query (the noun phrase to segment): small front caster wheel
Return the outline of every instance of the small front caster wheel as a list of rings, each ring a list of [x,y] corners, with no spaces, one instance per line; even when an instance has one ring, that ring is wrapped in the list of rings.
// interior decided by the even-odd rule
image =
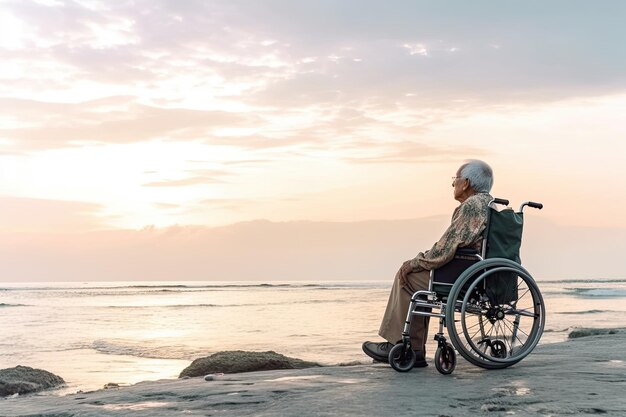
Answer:
[[[405,345],[402,343],[398,343],[390,350],[388,360],[392,368],[399,372],[406,372],[410,371],[413,367],[415,363],[416,359],[416,353],[411,349],[410,345]]]
[[[446,342],[445,346],[439,346],[436,351],[434,360],[436,369],[442,374],[450,374],[454,371],[456,364],[456,354],[454,349],[451,344],[447,343]]]
[[[491,353],[492,357],[499,358],[506,358],[507,356],[507,351],[505,343],[499,340],[497,340],[491,343]]]

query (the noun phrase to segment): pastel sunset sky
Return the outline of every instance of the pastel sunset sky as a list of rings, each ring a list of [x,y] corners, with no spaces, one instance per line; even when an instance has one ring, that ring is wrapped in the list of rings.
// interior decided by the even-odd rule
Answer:
[[[542,1],[184,0],[107,1],[85,0],[0,0],[0,219],[1,281],[157,279],[387,279],[402,261],[427,248],[440,236],[456,203],[452,198],[451,177],[465,158],[486,160],[496,173],[493,195],[511,199],[514,206],[527,199],[544,202],[544,211],[529,213],[526,256],[529,267],[549,277],[626,276],[621,259],[625,248],[626,120],[626,2]]]

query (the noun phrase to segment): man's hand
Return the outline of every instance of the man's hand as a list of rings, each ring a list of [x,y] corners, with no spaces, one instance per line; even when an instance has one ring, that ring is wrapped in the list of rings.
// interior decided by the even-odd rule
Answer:
[[[406,286],[407,282],[407,275],[413,271],[413,267],[411,265],[411,261],[409,260],[410,261],[405,261],[402,265],[400,269],[400,282],[401,286]]]

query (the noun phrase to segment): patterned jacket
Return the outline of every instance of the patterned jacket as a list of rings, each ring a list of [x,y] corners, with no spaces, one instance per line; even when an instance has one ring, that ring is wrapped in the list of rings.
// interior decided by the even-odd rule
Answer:
[[[456,252],[457,248],[469,247],[480,251],[482,243],[482,233],[486,227],[488,216],[488,204],[493,198],[489,193],[478,193],[468,198],[454,210],[452,218],[451,224],[438,242],[435,243],[431,249],[425,252],[420,252],[415,258],[410,261],[414,271],[430,270],[438,268],[452,260]]]

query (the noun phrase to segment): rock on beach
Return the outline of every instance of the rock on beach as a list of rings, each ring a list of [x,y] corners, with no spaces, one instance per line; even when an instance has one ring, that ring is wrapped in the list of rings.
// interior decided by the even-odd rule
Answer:
[[[61,377],[44,370],[19,365],[13,368],[0,369],[0,397],[18,394],[20,395],[37,392],[59,386],[66,383]]]
[[[178,378],[203,376],[207,374],[218,373],[230,374],[236,373],[288,369],[300,369],[321,366],[317,363],[304,361],[299,359],[288,357],[273,351],[258,352],[240,351],[224,351],[213,354],[207,357],[194,360],[190,365],[181,372]]]
[[[568,338],[571,339],[592,336],[608,334],[615,334],[619,331],[618,329],[600,328],[579,328],[581,329],[576,329],[572,331],[568,334]]]

